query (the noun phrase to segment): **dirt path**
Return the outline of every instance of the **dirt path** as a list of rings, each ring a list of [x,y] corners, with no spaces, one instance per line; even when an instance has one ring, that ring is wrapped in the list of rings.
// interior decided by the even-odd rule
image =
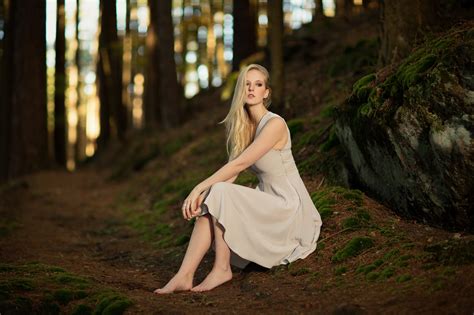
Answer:
[[[115,205],[117,198],[127,189],[127,183],[106,183],[99,172],[93,169],[71,173],[56,171],[42,172],[27,178],[28,188],[16,188],[8,198],[16,201],[15,209],[9,208],[22,225],[0,240],[1,251],[0,258],[2,262],[19,264],[34,261],[61,267],[73,273],[93,279],[100,284],[114,289],[129,297],[135,304],[125,312],[131,314],[178,313],[197,312],[216,313],[269,312],[292,313],[323,312],[338,313],[375,313],[383,309],[388,312],[412,311],[418,313],[436,313],[459,309],[450,305],[450,297],[443,292],[425,293],[407,288],[405,292],[381,283],[362,288],[359,283],[346,282],[338,289],[338,284],[327,284],[323,278],[317,278],[317,264],[328,264],[319,260],[317,254],[296,263],[303,276],[280,269],[264,272],[242,272],[234,274],[234,280],[213,291],[202,294],[188,292],[163,296],[153,295],[152,291],[165,283],[177,268],[185,247],[165,252],[154,249],[124,224],[124,217]],[[472,268],[468,268],[469,273],[463,283],[461,275],[445,289],[450,290],[458,287],[471,288]],[[207,257],[197,276],[197,281],[201,280],[209,269],[211,257]],[[458,300],[463,310],[469,303],[470,292],[461,292]],[[439,296],[437,302],[426,305],[426,298]]]

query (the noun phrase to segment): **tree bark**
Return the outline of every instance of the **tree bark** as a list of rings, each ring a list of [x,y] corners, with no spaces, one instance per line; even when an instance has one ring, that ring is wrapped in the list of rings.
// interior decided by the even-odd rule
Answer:
[[[30,173],[46,167],[49,161],[48,154],[46,76],[46,36],[45,32],[46,10],[46,5],[44,1],[37,1],[15,0],[7,3],[5,49],[6,80],[9,90],[3,97],[2,113],[7,115],[1,120],[6,119],[7,124],[1,128],[6,131],[4,137],[2,131],[2,146],[7,149],[1,152],[3,162],[7,165],[2,167],[2,180]]]
[[[353,13],[354,7],[354,1],[352,0],[344,0],[344,14],[346,17],[350,17]]]
[[[234,72],[239,70],[241,61],[252,54],[256,52],[257,48],[256,25],[256,9],[250,0],[234,0],[233,3],[234,30],[233,51],[233,56],[232,67]]]
[[[55,73],[55,86],[54,109],[54,155],[57,164],[64,167],[66,166],[66,129],[67,123],[66,119],[65,96],[66,84],[65,61],[65,52],[66,48],[65,33],[65,0],[57,0],[56,38],[55,45],[56,54]]]
[[[269,23],[268,38],[270,51],[271,67],[272,104],[277,111],[283,111],[284,83],[283,46],[283,35],[284,31],[283,18],[283,0],[268,0],[268,19]]]
[[[101,117],[100,121],[101,125],[101,132],[99,144],[105,144],[109,139],[111,134],[117,135],[120,140],[124,140],[127,127],[126,122],[126,111],[123,105],[122,96],[122,47],[117,35],[116,2],[100,0],[101,22],[101,31],[99,37],[99,61],[98,70],[100,86],[100,92],[99,93],[101,105]],[[104,133],[102,136],[102,126],[104,126]],[[112,125],[108,122],[111,117]]]
[[[159,124],[158,118],[159,110],[159,93],[160,89],[159,84],[159,51],[159,45],[157,25],[158,16],[157,1],[149,1],[150,19],[147,33],[146,46],[146,62],[147,64],[145,76],[144,97],[144,115],[146,128],[155,129]]]
[[[180,121],[180,115],[183,104],[183,99],[178,85],[176,67],[174,56],[174,31],[171,12],[172,8],[172,0],[156,1],[157,8],[158,20],[157,26],[159,45],[159,74],[161,79],[159,84],[160,86],[159,103],[161,114],[161,126],[166,129],[177,126]]]
[[[322,18],[326,15],[324,15],[324,11],[323,0],[316,0],[316,11],[315,13],[316,19],[318,18]]]
[[[380,2],[381,8],[381,49],[379,55],[379,65],[383,66],[401,59],[408,55],[416,43],[423,39],[423,33],[433,31],[438,26],[439,18],[437,14],[437,9],[439,6],[439,0],[385,0]]]
[[[85,151],[87,143],[86,125],[85,127],[87,114],[85,108],[86,108],[85,104],[82,104],[81,99],[82,81],[80,77],[81,65],[81,48],[79,36],[80,5],[81,1],[80,0],[76,0],[76,39],[78,44],[75,56],[75,61],[79,78],[77,85],[77,100],[76,107],[77,111],[76,140],[74,148],[75,158],[75,162],[80,162],[86,158]]]
[[[13,34],[11,31],[13,22],[12,20],[13,4],[9,4],[5,1],[1,1],[0,5],[4,22],[4,39],[0,43],[3,54],[1,55],[0,74],[0,183],[8,179],[9,171],[9,155],[11,124],[11,83],[9,79],[12,74],[13,69],[12,60]]]

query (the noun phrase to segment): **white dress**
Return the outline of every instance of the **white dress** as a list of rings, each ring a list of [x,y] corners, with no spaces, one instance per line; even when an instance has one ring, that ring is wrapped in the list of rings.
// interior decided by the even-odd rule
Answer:
[[[300,176],[291,151],[291,135],[287,126],[288,134],[288,142],[282,150],[271,149],[250,167],[259,179],[259,185],[254,189],[233,183],[219,182],[212,185],[201,206],[202,211],[201,215],[209,213],[224,227],[224,240],[231,250],[231,263],[236,266],[242,268],[251,261],[267,268],[305,258],[315,250],[322,225],[322,220]],[[274,113],[268,111],[258,124],[256,131],[257,136],[271,117],[282,117]]]

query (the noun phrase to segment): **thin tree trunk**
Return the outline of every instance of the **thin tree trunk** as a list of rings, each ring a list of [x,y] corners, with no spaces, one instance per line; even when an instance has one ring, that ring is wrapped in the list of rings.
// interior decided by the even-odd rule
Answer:
[[[268,22],[269,20],[268,38],[270,51],[271,67],[272,100],[275,108],[283,112],[284,82],[283,47],[283,35],[284,31],[283,18],[283,0],[268,0]]]
[[[159,46],[157,25],[158,21],[157,3],[154,1],[149,1],[150,16],[150,20],[148,28],[146,43],[146,54],[147,58],[146,63],[147,64],[145,76],[144,97],[144,107],[145,125],[147,128],[154,129],[159,125],[158,117],[159,107],[159,93],[160,89],[159,84]]]
[[[79,78],[77,85],[77,101],[76,105],[77,113],[77,119],[76,134],[77,134],[75,146],[75,162],[81,162],[85,157],[85,148],[87,143],[86,126],[85,127],[87,114],[85,108],[86,108],[85,104],[82,104],[81,97],[82,81],[80,77],[81,69],[81,48],[79,36],[80,5],[81,1],[80,0],[76,0],[77,11],[76,12],[76,32],[77,48],[75,56],[75,61]]]
[[[344,0],[344,14],[346,17],[350,17],[353,13],[354,7],[354,1],[352,0]]]
[[[239,71],[241,61],[252,54],[256,52],[257,48],[256,26],[255,21],[256,23],[256,9],[253,5],[250,0],[233,0],[234,33],[233,48],[234,51],[232,65],[233,71]]]
[[[183,105],[183,101],[177,81],[176,65],[174,57],[174,35],[171,11],[172,7],[172,0],[157,1],[158,19],[157,28],[160,45],[159,51],[160,69],[160,93],[159,95],[162,127],[166,129],[177,126],[180,121],[180,115]]]
[[[10,156],[9,152],[10,148],[11,130],[11,95],[12,88],[10,79],[12,78],[13,68],[12,60],[13,35],[12,28],[13,26],[12,13],[14,9],[12,4],[7,1],[1,1],[2,16],[4,21],[4,31],[5,37],[0,43],[3,54],[1,55],[0,78],[0,183],[6,181],[9,176],[9,164]]]
[[[380,2],[381,6],[380,12],[381,14],[381,49],[379,55],[379,64],[382,66],[399,60],[408,55],[415,44],[422,39],[425,32],[430,32],[439,27],[439,18],[437,14],[437,9],[439,5],[439,1],[435,0],[385,0]]]
[[[9,111],[7,118],[10,122],[7,133],[9,137],[7,150],[8,158],[8,173],[7,177],[11,178],[36,171],[47,166],[49,161],[48,154],[46,77],[46,36],[45,32],[46,12],[46,5],[44,1],[15,0],[9,3],[9,16],[11,17],[9,30],[11,38],[6,43],[12,46],[6,47],[8,60],[4,60],[12,65],[8,70],[8,79],[11,83],[11,95],[7,100]]]
[[[66,48],[65,33],[65,0],[57,0],[57,10],[56,33],[55,49],[56,51],[55,78],[54,116],[54,151],[56,163],[64,167],[66,166],[66,128],[67,124],[66,119],[65,96],[66,84],[65,61],[65,52]]]
[[[316,0],[316,8],[315,16],[316,14],[316,19],[321,18],[323,18],[325,16],[324,13],[323,0]]]
[[[116,1],[109,1],[101,0],[100,4],[101,14],[101,30],[99,38],[99,69],[98,69],[100,84],[101,114],[101,135],[102,133],[102,123],[105,123],[104,127],[110,130],[104,130],[104,137],[98,142],[104,144],[110,136],[110,133],[117,135],[120,140],[124,140],[127,127],[126,122],[126,112],[123,105],[122,96],[122,51],[121,44],[117,36]],[[111,116],[113,125],[110,125],[107,121]]]

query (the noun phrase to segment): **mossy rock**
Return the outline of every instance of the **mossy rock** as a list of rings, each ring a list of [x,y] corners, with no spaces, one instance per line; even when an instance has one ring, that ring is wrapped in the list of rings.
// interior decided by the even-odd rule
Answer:
[[[474,190],[469,175],[474,172],[474,166],[470,158],[474,152],[470,131],[474,128],[473,96],[474,74],[472,59],[474,52],[474,40],[467,35],[474,30],[471,22],[457,26],[417,47],[407,58],[397,64],[381,69],[376,73],[364,76],[354,84],[350,97],[336,109],[335,129],[341,147],[348,157],[347,167],[351,180],[365,189],[375,198],[394,209],[400,216],[452,230],[474,231],[473,220],[474,214],[469,207],[471,197],[468,192]]]
[[[374,241],[369,237],[355,237],[348,242],[342,249],[338,250],[334,256],[330,259],[334,262],[340,262],[352,257],[359,255],[363,251],[374,246]]]

